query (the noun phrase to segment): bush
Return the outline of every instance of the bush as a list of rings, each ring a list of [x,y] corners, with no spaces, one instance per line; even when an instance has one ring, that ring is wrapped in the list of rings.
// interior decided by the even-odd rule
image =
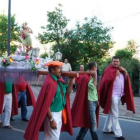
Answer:
[[[117,50],[115,54],[115,55],[120,57],[122,59],[131,59],[132,57],[132,53],[127,49],[123,49],[121,50]]]
[[[139,60],[138,60],[134,58],[130,59],[122,59],[121,62],[121,66],[122,66],[128,71],[130,76],[131,76],[130,73],[131,71],[132,73],[132,82],[131,80],[132,84],[132,87],[133,91],[135,94],[139,93],[139,72],[140,64]]]
[[[40,56],[40,58],[44,58],[44,59],[49,56],[48,55],[45,51],[45,53],[42,53]]]

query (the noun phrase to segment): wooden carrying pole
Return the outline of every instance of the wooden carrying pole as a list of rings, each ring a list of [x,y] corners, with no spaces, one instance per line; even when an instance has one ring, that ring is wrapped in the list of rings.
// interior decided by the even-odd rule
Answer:
[[[86,71],[69,71],[71,72],[62,71],[61,76],[74,77],[79,77],[79,75],[90,74],[92,74],[92,72]],[[42,70],[43,71],[40,70],[36,72],[38,73],[36,74],[41,75],[46,75],[50,72],[46,71]]]

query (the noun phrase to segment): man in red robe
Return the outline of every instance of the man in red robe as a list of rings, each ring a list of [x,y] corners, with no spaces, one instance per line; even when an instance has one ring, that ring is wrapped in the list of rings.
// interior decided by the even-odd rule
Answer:
[[[78,77],[75,77],[75,82],[78,86],[80,79],[81,79],[83,75],[79,75]],[[80,73],[82,71],[84,71],[84,65],[80,65],[80,70],[79,68]]]
[[[44,140],[59,140],[61,130],[64,131],[68,132],[72,135],[73,134],[71,117],[70,104],[69,95],[71,91],[73,83],[73,78],[70,78],[68,87],[66,90],[66,86],[64,80],[60,77],[61,73],[61,67],[64,63],[57,61],[53,61],[48,63],[47,64],[49,70],[49,74],[46,77],[44,81],[43,85],[40,91],[35,107],[33,111],[26,130],[24,136],[25,140],[37,140],[38,138],[39,131],[45,130],[44,131]]]
[[[35,99],[34,95],[30,86],[25,80],[23,77],[20,77],[20,79],[18,83],[18,84],[15,85],[16,89],[15,92],[16,90],[16,95],[17,95],[16,99],[18,103],[18,106],[21,107],[21,115],[22,121],[28,122],[27,115],[27,106],[28,106],[32,105],[34,108],[36,100]],[[11,120],[14,121],[14,120],[13,116],[17,114],[18,113],[14,113],[12,110]]]
[[[96,124],[98,127],[99,112],[99,108],[98,101],[99,99],[96,87],[97,85],[97,71],[96,73],[97,68],[97,64],[95,62],[91,62],[88,64],[88,68],[91,73],[92,71],[92,75],[88,75],[88,74],[83,75],[79,82],[79,83],[75,99],[73,103],[72,110],[72,115],[73,127],[81,127],[80,131],[76,139],[77,140],[83,140],[89,128],[91,134],[92,140],[98,140],[98,137],[96,131]],[[97,124],[96,122],[97,120]]]
[[[11,116],[18,115],[18,107],[20,107],[18,104],[18,92],[17,88],[18,89],[16,84],[13,84],[12,97],[12,101],[13,99],[12,104],[12,109]],[[31,88],[29,84],[27,82],[26,86],[26,90],[27,102],[27,106],[31,106],[31,104],[34,108],[36,101],[34,95]],[[4,98],[5,93],[4,88],[5,90],[5,86],[4,82],[0,82],[0,114],[2,114]]]
[[[100,83],[99,91],[100,95],[100,104],[103,109],[103,113],[108,114],[104,127],[103,132],[106,134],[110,134],[114,133],[115,134],[115,138],[119,140],[123,140],[125,139],[122,135],[122,131],[119,124],[118,120],[119,114],[119,104],[122,99],[122,104],[126,103],[127,109],[128,110],[133,111],[134,114],[135,112],[135,108],[134,106],[133,95],[130,80],[129,76],[124,68],[120,66],[120,58],[116,56],[115,55],[112,59],[112,64],[109,65],[105,70],[102,76]]]

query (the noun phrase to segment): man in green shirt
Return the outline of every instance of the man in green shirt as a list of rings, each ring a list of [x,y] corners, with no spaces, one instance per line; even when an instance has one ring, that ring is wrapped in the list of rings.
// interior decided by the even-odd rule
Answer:
[[[84,140],[84,136],[85,136],[89,128],[92,139],[93,140],[98,140],[98,137],[96,131],[96,125],[98,124],[98,119],[97,122],[96,124],[96,118],[97,116],[97,120],[99,116],[99,114],[95,112],[97,111],[98,113],[97,105],[98,107],[98,96],[96,87],[97,85],[97,64],[94,62],[90,62],[88,65],[88,71],[92,73],[90,75],[88,74],[83,75],[79,83],[79,84],[74,102],[73,101],[72,112],[73,127],[81,127],[80,131],[76,139],[77,140]]]
[[[34,140],[38,139],[38,134],[41,129],[42,131],[42,126],[44,129],[44,140],[59,140],[61,130],[64,131],[68,132],[72,135],[73,134],[72,127],[72,123],[70,107],[69,95],[72,89],[73,83],[73,78],[70,78],[69,81],[68,88],[64,81],[60,76],[63,63],[61,62],[55,61],[51,61],[53,62],[49,62],[46,64],[48,67],[49,73],[46,77],[44,81],[43,85],[40,91],[35,107],[32,114],[25,132],[24,137],[27,140]]]

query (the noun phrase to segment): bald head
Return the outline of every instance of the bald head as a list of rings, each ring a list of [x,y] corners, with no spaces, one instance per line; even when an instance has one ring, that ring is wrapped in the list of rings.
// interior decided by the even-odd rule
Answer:
[[[84,71],[84,65],[80,65],[80,71]]]

